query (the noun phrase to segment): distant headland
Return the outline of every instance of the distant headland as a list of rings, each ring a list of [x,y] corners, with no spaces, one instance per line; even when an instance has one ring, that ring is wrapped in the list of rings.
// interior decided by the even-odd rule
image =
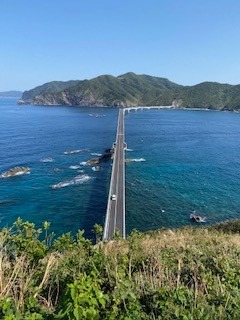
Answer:
[[[16,99],[21,97],[23,93],[24,92],[20,91],[13,90],[11,91],[0,92],[0,98],[16,98]]]
[[[140,75],[130,72],[116,77],[109,75],[102,75],[90,80],[55,81],[47,83],[30,90],[23,93],[21,98],[18,104],[47,105],[69,105],[82,106],[105,107],[116,107],[120,106],[124,107],[144,105],[145,106],[157,106],[172,105],[176,108],[193,108],[230,111],[240,111],[240,85],[223,84],[215,82],[205,82],[192,86],[185,86],[174,83],[165,78],[161,78],[147,75]]]

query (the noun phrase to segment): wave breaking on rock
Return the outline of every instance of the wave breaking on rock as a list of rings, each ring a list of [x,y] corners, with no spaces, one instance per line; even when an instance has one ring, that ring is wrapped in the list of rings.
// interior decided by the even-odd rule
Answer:
[[[66,151],[62,154],[66,155],[70,155],[79,153],[84,152],[89,152],[89,150],[87,149],[75,149],[77,150],[72,150]]]
[[[53,158],[49,157],[45,158],[44,158],[39,161],[45,163],[49,162],[53,162],[55,160]]]
[[[89,175],[85,174],[83,175],[79,175],[74,178],[71,180],[69,180],[63,181],[57,184],[52,185],[51,188],[53,189],[57,189],[74,185],[77,185],[82,184],[92,179]]]
[[[30,168],[28,167],[15,167],[5,172],[0,175],[0,178],[6,178],[10,177],[19,176],[25,174],[30,174]]]

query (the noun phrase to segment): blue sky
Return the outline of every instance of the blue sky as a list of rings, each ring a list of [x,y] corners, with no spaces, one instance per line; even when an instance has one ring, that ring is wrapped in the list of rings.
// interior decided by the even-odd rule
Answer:
[[[15,89],[20,90],[27,90],[44,83],[54,80],[89,79],[104,74],[119,75],[130,71],[140,74],[148,74],[161,77],[165,77],[174,82],[186,85],[192,85],[205,81],[215,81],[225,83],[240,84],[240,0],[234,0],[56,0],[0,0],[0,91]]]

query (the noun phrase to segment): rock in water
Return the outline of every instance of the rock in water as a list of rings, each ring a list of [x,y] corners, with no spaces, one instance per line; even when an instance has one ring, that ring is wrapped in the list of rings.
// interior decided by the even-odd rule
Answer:
[[[100,158],[91,158],[93,159],[89,159],[86,164],[87,165],[94,165],[99,163],[100,162]]]
[[[100,171],[101,167],[99,166],[95,166],[91,168],[93,169],[91,170],[96,171]]]
[[[15,167],[5,172],[0,175],[0,178],[5,178],[17,176],[30,173],[30,168],[28,167]]]

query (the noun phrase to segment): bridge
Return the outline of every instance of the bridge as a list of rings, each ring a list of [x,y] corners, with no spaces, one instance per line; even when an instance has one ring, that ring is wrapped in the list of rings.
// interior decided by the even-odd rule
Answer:
[[[170,106],[144,106],[132,107],[128,107],[124,109],[126,112],[130,112],[132,110],[136,111],[140,110],[144,110],[157,109],[157,110],[162,109],[171,109],[175,107],[172,105]]]
[[[114,153],[114,157],[113,161],[110,185],[106,215],[103,236],[103,240],[109,240],[113,239],[115,234],[119,232],[122,237],[125,238],[125,154],[126,144],[124,140],[125,135],[124,130],[124,116],[125,112],[130,112],[131,110],[158,109],[169,109],[174,107],[172,106],[152,106],[146,107],[138,107],[120,108],[119,111],[117,132],[116,136],[116,140],[113,145]]]
[[[117,231],[118,231],[123,238],[125,238],[125,153],[126,145],[124,141],[124,109],[119,109],[118,124],[116,140],[113,146],[114,150],[114,157],[112,166],[112,170],[108,201],[105,223],[103,236],[103,240],[109,240],[113,238]]]

